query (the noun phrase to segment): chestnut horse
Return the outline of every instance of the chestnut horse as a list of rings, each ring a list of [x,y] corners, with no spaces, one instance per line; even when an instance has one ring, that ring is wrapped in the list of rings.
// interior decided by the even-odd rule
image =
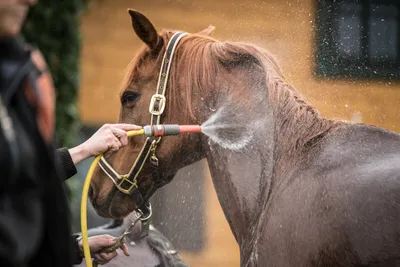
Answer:
[[[240,250],[241,266],[307,267],[312,266],[400,266],[400,135],[371,125],[331,120],[322,117],[285,79],[273,57],[260,47],[247,43],[219,41],[209,36],[214,28],[210,26],[201,32],[184,36],[176,47],[169,71],[165,110],[160,123],[201,124],[211,118],[207,132],[212,132],[211,138],[201,133],[163,138],[156,149],[158,163],[156,176],[148,160],[137,177],[138,189],[145,199],[149,198],[161,183],[170,181],[179,169],[203,158],[207,159],[218,198]],[[149,104],[154,93],[167,45],[176,31],[165,30],[157,32],[151,22],[142,14],[134,10],[129,10],[135,33],[145,44],[132,60],[121,94],[120,122],[149,125]],[[99,214],[106,217],[121,218],[137,208],[134,198],[119,191],[102,169],[97,168],[90,190],[91,201]],[[145,139],[141,137],[131,138],[130,145],[105,159],[119,173],[128,173]]]

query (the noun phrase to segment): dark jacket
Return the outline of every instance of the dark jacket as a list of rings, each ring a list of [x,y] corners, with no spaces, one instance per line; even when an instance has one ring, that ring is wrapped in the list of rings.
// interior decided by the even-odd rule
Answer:
[[[80,252],[74,237],[70,233],[69,208],[63,186],[64,180],[74,172],[70,167],[72,160],[64,160],[68,156],[62,148],[57,153],[53,143],[48,141],[43,133],[52,131],[48,116],[39,117],[42,97],[45,91],[35,81],[47,71],[36,67],[31,57],[31,51],[26,48],[25,44],[17,39],[0,40],[0,173],[0,266],[49,266],[66,267],[81,262]]]
[[[73,176],[77,173],[77,170],[75,165],[67,148],[58,148],[56,154],[59,165],[60,171],[63,176],[62,179],[66,180]]]

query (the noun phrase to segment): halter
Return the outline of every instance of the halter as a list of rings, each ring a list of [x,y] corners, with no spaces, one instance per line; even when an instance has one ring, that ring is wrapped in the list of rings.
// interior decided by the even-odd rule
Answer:
[[[134,198],[137,208],[140,210],[142,206],[146,204],[144,198],[140,192],[138,187],[137,178],[150,154],[150,162],[153,167],[158,168],[158,159],[155,152],[157,147],[161,140],[161,137],[147,137],[143,146],[138,156],[127,174],[120,174],[114,169],[111,166],[103,156],[98,163],[100,167],[104,172],[113,182],[119,191],[125,194],[130,195]],[[169,76],[170,67],[176,47],[181,39],[189,33],[184,32],[176,32],[171,38],[168,43],[163,59],[159,76],[156,92],[151,98],[149,109],[151,116],[151,125],[160,124],[161,116],[164,111],[166,103],[165,93]]]

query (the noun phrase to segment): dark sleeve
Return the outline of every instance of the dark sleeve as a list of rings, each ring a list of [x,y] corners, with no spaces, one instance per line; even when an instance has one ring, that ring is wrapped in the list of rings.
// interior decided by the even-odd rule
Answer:
[[[71,241],[72,245],[71,244],[72,251],[72,264],[77,265],[81,264],[83,259],[83,256],[79,247],[77,239],[78,237],[78,235],[72,235],[70,243]]]
[[[57,151],[56,155],[58,164],[60,167],[60,171],[65,181],[77,173],[77,170],[69,152],[67,148],[58,148]]]

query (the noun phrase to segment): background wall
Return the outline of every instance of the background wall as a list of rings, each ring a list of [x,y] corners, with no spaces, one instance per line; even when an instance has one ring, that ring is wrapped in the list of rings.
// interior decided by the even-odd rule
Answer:
[[[309,0],[288,1],[278,0],[259,1],[211,0],[194,1],[186,0],[169,1],[155,0],[139,1],[117,0],[93,0],[87,14],[83,17],[81,25],[83,40],[82,63],[82,81],[79,99],[79,107],[82,123],[96,125],[117,120],[119,109],[118,95],[123,74],[126,67],[141,43],[132,30],[127,8],[133,8],[142,12],[151,19],[157,29],[170,28],[193,32],[199,31],[211,24],[217,27],[213,36],[221,40],[243,41],[255,43],[264,47],[275,54],[290,82],[326,117],[359,121],[377,125],[400,133],[400,87],[398,81],[387,82],[379,81],[333,81],[325,79],[317,79],[313,76],[315,48],[314,30],[315,26],[315,1]],[[197,253],[183,252],[184,259],[193,266],[239,266],[238,249],[221,210],[209,177],[209,173],[205,170],[204,201],[205,216],[198,220],[204,220],[205,226],[204,232],[205,244],[204,249]],[[201,177],[191,177],[191,179],[201,179]],[[204,166],[200,164],[196,168]]]

